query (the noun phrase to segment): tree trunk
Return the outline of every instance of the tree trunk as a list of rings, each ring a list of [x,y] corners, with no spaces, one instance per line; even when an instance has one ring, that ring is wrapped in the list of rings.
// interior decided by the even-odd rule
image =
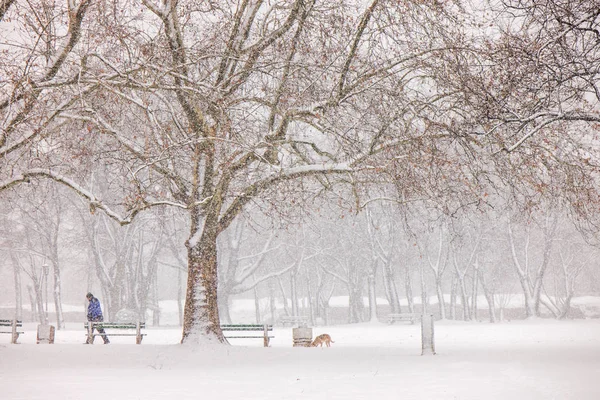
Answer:
[[[291,311],[293,316],[298,316],[299,314],[298,294],[297,291],[297,275],[296,271],[293,271],[290,276],[290,286],[291,294],[290,293],[292,309]]]
[[[386,260],[383,267],[383,277],[391,313],[401,313],[400,303],[397,286],[396,287],[394,272],[390,264],[389,260]]]
[[[268,284],[269,296],[270,318],[270,322],[271,324],[275,324],[276,320],[276,304],[275,289],[275,285],[273,281],[274,280],[269,280]]]
[[[486,284],[485,279],[483,272],[480,268],[476,268],[479,274],[479,281],[482,287],[488,304],[489,316],[490,323],[496,323],[495,306],[494,294],[490,291]]]
[[[440,319],[444,320],[446,319],[445,304],[444,296],[443,291],[441,279],[436,279],[436,291],[438,300],[440,316]]]
[[[53,272],[54,282],[53,293],[56,316],[56,329],[60,330],[65,327],[64,314],[63,316],[61,293],[61,282],[60,269],[57,263],[53,262]]]
[[[478,284],[479,274],[478,269],[479,268],[475,267],[473,277],[472,293],[471,299],[472,297],[471,306],[471,314],[473,319],[476,320],[478,319]]]
[[[32,286],[29,285],[27,286],[29,298],[31,306],[31,314],[30,318],[32,322],[36,320],[37,309],[37,305],[36,300]]]
[[[456,316],[457,294],[457,277],[455,273],[452,278],[451,284],[450,301],[450,319],[455,320],[456,320]]]
[[[46,324],[48,321],[47,315],[44,309],[43,292],[43,287],[44,278],[43,273],[39,277],[34,270],[32,276],[34,287],[35,301],[36,305],[38,322],[41,324]]]
[[[315,325],[315,309],[316,308],[317,297],[313,295],[311,287],[311,274],[307,272],[306,277],[307,293],[308,309],[309,321],[312,327],[313,326]]]
[[[373,322],[378,321],[377,314],[376,294],[375,275],[375,270],[373,273],[369,275],[368,279],[369,293],[369,301],[370,321]]]
[[[225,324],[231,324],[232,322],[230,311],[231,291],[230,285],[227,283],[220,286],[219,289],[219,296],[218,300],[220,320]]]
[[[282,296],[282,302],[284,309],[284,314],[286,315],[290,315],[290,312],[288,303],[288,299],[286,294],[284,285],[282,279],[278,275],[278,282]]]
[[[408,266],[405,266],[405,278],[404,282],[406,298],[407,298],[408,312],[410,313],[414,313],[414,302],[412,286],[412,282],[410,274],[410,270]]]
[[[198,243],[193,243],[195,231],[187,242],[188,250],[188,275],[184,316],[182,343],[218,342],[227,343],[221,331],[217,299],[217,241],[216,224],[209,225],[207,221]]]
[[[260,302],[258,290],[256,286],[253,289],[254,296],[255,310],[255,318],[256,324],[260,324],[261,323],[261,319]]]
[[[523,267],[519,260],[517,253],[513,234],[510,222],[507,227],[508,229],[508,237],[511,248],[511,253],[513,261],[524,296],[526,318],[532,318],[537,316],[534,297],[532,292],[528,275],[528,269],[527,254],[529,242],[528,236],[526,236],[525,245],[525,264]]]
[[[15,292],[15,318],[21,320],[22,320],[23,316],[23,309],[21,285],[21,269],[19,264],[13,252],[10,250],[10,255],[13,267],[14,284]]]
[[[178,281],[177,302],[178,309],[179,325],[179,326],[183,326],[183,310],[184,310],[182,302],[183,302],[183,282],[182,273],[181,269],[178,269],[178,273],[177,277]]]
[[[544,249],[542,262],[536,273],[535,279],[533,287],[534,306],[537,317],[540,315],[540,310],[541,294],[544,283],[544,277],[549,265],[554,242],[554,238],[557,225],[558,218],[555,217],[549,222],[550,216],[548,216],[545,221],[544,232]]]
[[[425,278],[424,267],[422,263],[420,263],[419,266],[420,270],[421,290],[421,300],[422,306],[421,313],[424,313],[423,314],[428,312],[428,301],[429,303],[426,284]]]

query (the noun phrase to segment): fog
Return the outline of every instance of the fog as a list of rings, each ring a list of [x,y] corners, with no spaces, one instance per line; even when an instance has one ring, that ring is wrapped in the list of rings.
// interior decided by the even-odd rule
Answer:
[[[285,215],[266,214],[257,208],[240,216],[219,239],[219,312],[222,323],[241,322],[278,323],[284,315],[302,315],[313,325],[356,323],[385,319],[388,313],[430,311],[439,319],[499,321],[537,316],[560,319],[598,316],[595,311],[572,304],[573,298],[600,295],[597,260],[598,250],[564,214],[535,212],[526,218],[516,213],[474,212],[448,217],[423,209],[413,209],[410,214],[387,201],[374,201],[359,213],[319,200],[312,208]],[[28,198],[19,193],[3,197],[12,210],[2,215],[0,278],[0,317],[42,323],[46,320],[60,329],[67,322],[84,321],[85,293],[91,292],[101,300],[107,320],[113,320],[118,311],[127,310],[152,325],[181,325],[187,274],[186,240],[190,230],[181,214],[166,208],[145,212],[131,225],[120,226],[101,212],[91,213],[88,206],[67,190],[55,190],[50,185],[33,188]],[[254,299],[254,314],[238,322],[230,314],[233,299]],[[179,314],[167,316],[160,304],[179,304]]]

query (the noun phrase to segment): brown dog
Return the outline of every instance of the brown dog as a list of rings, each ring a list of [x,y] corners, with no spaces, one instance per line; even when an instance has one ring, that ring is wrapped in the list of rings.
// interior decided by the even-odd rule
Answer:
[[[328,334],[321,334],[315,338],[311,345],[312,347],[323,346],[323,343],[325,343],[327,347],[331,347],[330,346],[331,343],[335,343],[336,342],[332,341],[331,336]]]

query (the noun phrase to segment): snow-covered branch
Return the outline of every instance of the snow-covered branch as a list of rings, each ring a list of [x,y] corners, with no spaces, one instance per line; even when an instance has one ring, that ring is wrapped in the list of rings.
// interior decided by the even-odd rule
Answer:
[[[158,206],[172,206],[184,209],[188,208],[186,205],[170,201],[165,201],[145,202],[130,211],[124,216],[114,210],[91,192],[71,179],[58,172],[49,169],[35,168],[23,172],[19,175],[7,180],[0,182],[0,192],[20,184],[27,183],[36,178],[47,178],[59,183],[67,187],[89,202],[90,206],[90,212],[94,213],[98,209],[102,210],[107,215],[121,225],[125,225],[130,224],[138,213],[146,209]]]

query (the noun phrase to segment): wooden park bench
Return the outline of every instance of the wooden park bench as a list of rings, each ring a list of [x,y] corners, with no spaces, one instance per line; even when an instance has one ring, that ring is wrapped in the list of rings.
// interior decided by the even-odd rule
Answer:
[[[11,344],[17,344],[17,341],[20,334],[24,334],[24,332],[18,330],[22,329],[22,321],[14,319],[12,320],[6,320],[2,319],[4,320],[0,320],[0,333],[4,333],[11,334]],[[3,330],[10,326],[12,328],[9,330]]]
[[[93,328],[104,328],[106,336],[136,336],[136,344],[141,344],[143,337],[147,334],[142,334],[141,330],[145,328],[145,322],[117,322],[113,323],[109,322],[85,322],[84,326],[87,331],[88,341],[89,343],[93,343],[95,336],[103,336],[99,332],[94,332]],[[128,330],[130,331],[135,330],[135,332],[123,332]]]
[[[409,322],[413,325],[415,321],[419,320],[421,316],[421,314],[415,313],[397,313],[393,314],[389,314],[387,323],[392,324],[396,322]]]
[[[282,316],[279,321],[283,326],[290,325],[302,326],[306,326],[308,322],[308,317],[306,316]]]
[[[221,325],[221,330],[224,332],[237,332],[237,334],[232,335],[228,334],[224,334],[226,338],[263,338],[264,347],[269,347],[270,339],[274,337],[268,334],[273,330],[273,325],[243,324],[227,324],[225,325]],[[261,334],[257,333],[260,332]]]

